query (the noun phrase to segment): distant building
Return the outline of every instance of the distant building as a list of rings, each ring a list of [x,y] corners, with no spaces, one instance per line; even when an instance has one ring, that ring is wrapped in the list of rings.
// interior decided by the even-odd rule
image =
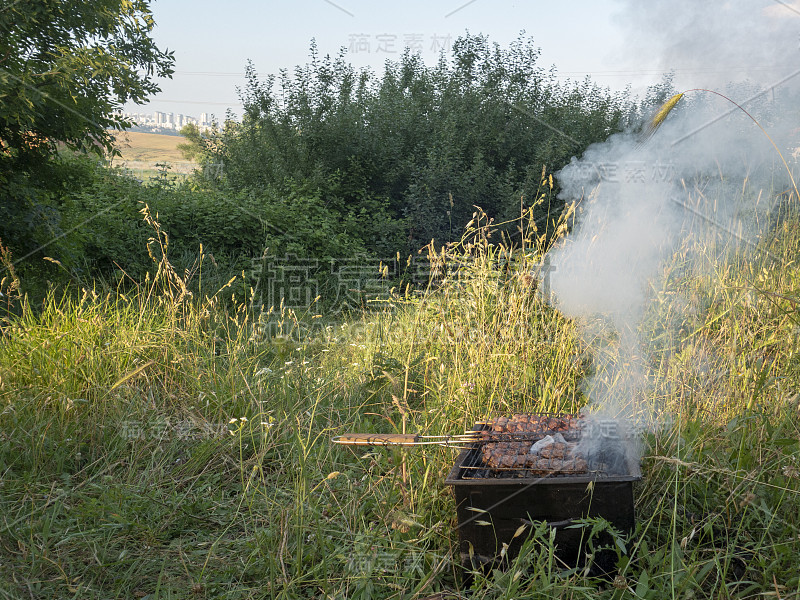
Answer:
[[[213,117],[204,112],[200,114],[200,118],[198,119],[189,115],[170,113],[156,111],[152,114],[144,113],[136,113],[132,112],[128,113],[119,112],[118,114],[132,122],[134,131],[139,131],[170,134],[176,135],[182,128],[188,124],[193,124],[197,126],[200,131],[205,132],[211,129]]]

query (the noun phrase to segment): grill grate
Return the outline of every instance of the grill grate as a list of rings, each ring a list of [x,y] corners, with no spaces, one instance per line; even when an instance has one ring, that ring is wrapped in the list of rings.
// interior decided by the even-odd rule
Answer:
[[[558,478],[612,473],[619,474],[619,465],[611,465],[610,461],[599,459],[594,455],[587,457],[580,441],[587,428],[584,416],[565,414],[539,413],[514,415],[510,418],[500,417],[476,425],[472,430],[485,439],[472,444],[460,466],[460,479],[551,477]],[[510,439],[498,441],[503,435],[508,435]]]
[[[544,476],[553,477],[569,477],[579,475],[585,475],[589,472],[588,468],[580,469],[567,469],[553,461],[551,468],[529,467],[497,467],[487,466],[483,459],[480,447],[481,443],[477,443],[469,450],[460,466],[459,478],[463,480],[516,478],[540,477]]]
[[[486,440],[478,442],[473,446],[475,450],[469,463],[462,463],[462,479],[478,479],[492,477],[520,478],[547,475],[551,476],[562,475],[585,474],[588,469],[587,461],[579,452],[577,446],[583,430],[582,417],[577,415],[544,413],[520,413],[510,417],[498,417],[488,422],[476,425],[475,431],[479,431]],[[525,436],[522,440],[498,441],[491,439],[502,435]]]

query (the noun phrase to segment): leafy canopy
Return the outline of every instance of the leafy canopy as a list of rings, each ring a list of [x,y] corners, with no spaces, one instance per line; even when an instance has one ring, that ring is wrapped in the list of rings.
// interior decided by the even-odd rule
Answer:
[[[340,213],[343,219],[360,217],[372,230],[364,239],[367,248],[393,255],[399,241],[407,242],[409,252],[434,239],[439,243],[456,240],[478,205],[499,223],[520,216],[522,201],[527,207],[537,202],[543,166],[554,172],[592,144],[625,127],[636,111],[626,93],[613,93],[590,82],[559,83],[554,73],[539,66],[540,50],[523,33],[506,48],[490,42],[487,36],[466,34],[454,41],[450,57],[443,54],[435,65],[426,65],[419,56],[407,51],[396,61],[387,61],[381,76],[366,69],[360,71],[347,61],[345,51],[335,57],[319,55],[312,41],[310,63],[260,80],[252,63],[247,66],[247,85],[240,91],[245,109],[242,122],[229,124],[202,144],[207,161],[225,164],[223,182],[237,191],[277,190],[286,194],[296,181],[315,186],[326,207]],[[537,213],[538,225],[546,227],[562,209],[556,202]],[[388,235],[389,221],[378,222],[375,207],[395,225],[402,227],[404,235]]]
[[[172,76],[173,52],[159,50],[150,36],[154,23],[148,0],[3,0],[0,4],[0,159],[6,171],[11,165],[18,168],[51,156],[60,142],[73,149],[112,150],[113,139],[108,130],[131,126],[120,115],[113,113],[128,101],[141,103],[159,90],[155,78]]]
[[[64,158],[62,148],[98,153],[114,152],[112,130],[130,126],[117,112],[126,101],[142,102],[158,91],[157,78],[172,76],[173,53],[158,49],[150,36],[155,24],[147,0],[0,0],[0,238],[20,260],[45,248],[54,253],[53,243],[64,239],[66,232],[63,215],[66,199],[81,179],[73,163]]]

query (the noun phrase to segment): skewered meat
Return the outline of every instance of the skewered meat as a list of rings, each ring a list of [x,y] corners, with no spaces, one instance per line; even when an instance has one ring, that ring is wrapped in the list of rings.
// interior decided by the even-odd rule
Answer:
[[[581,416],[572,415],[551,416],[547,415],[515,414],[511,418],[499,417],[488,423],[488,428],[482,432],[485,441],[481,445],[482,458],[485,465],[492,468],[505,470],[524,469],[526,473],[547,474],[586,472],[588,468],[586,459],[576,449],[582,430]],[[498,434],[519,434],[528,433],[532,435],[517,440],[511,435],[509,440],[497,440]]]
[[[575,444],[565,443],[554,443],[547,446],[536,453],[527,452],[530,446],[527,442],[489,442],[483,444],[481,448],[483,463],[490,467],[504,469],[526,469],[549,473],[572,472],[585,472],[588,468],[585,458],[579,455],[575,450]]]
[[[557,416],[520,413],[514,415],[510,418],[502,416],[494,419],[488,423],[488,428],[484,430],[484,436],[489,437],[493,434],[502,433],[540,433],[544,435],[559,432],[567,436],[577,439],[580,435],[583,427],[582,416],[576,415],[561,415]]]

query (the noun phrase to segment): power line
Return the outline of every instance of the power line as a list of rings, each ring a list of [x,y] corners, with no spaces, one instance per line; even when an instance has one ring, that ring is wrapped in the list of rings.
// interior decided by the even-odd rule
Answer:
[[[744,69],[733,67],[709,67],[707,68],[663,69],[605,70],[583,71],[556,71],[553,75],[557,78],[567,78],[579,76],[602,77],[628,77],[661,75],[672,73],[676,75],[687,74],[721,74],[739,72]],[[148,103],[163,103],[244,107],[243,103],[239,100],[226,102],[214,101],[182,100],[153,98]],[[176,74],[185,75],[210,76],[245,76],[243,72],[191,71],[175,71]],[[783,69],[779,66],[746,67],[747,72],[767,72]]]
[[[240,101],[230,102],[207,101],[187,100],[173,100],[157,98],[152,98],[148,100],[148,104],[157,103],[170,103],[189,104],[208,105],[231,106],[244,106]]]
[[[243,77],[247,74],[244,72],[227,72],[205,71],[174,71],[175,74],[188,75],[215,76],[239,76]]]
[[[762,72],[779,70],[784,67],[773,65],[769,65],[749,67],[744,67],[735,66],[682,68],[665,69],[661,68],[643,69],[578,70],[567,71],[557,70],[555,75],[592,75],[603,76],[626,75],[644,75],[661,74],[673,72],[677,74],[727,73],[745,70],[755,72]],[[179,75],[222,77],[226,76],[237,77],[246,77],[246,72],[200,71],[173,71]]]
[[[671,73],[680,74],[738,73],[742,71],[753,72],[763,72],[780,70],[784,70],[786,67],[776,66],[766,66],[762,67],[724,67],[720,68],[716,67],[683,69],[647,69],[625,70],[580,71],[556,71],[555,76],[581,75],[604,76],[621,76],[654,75]]]

